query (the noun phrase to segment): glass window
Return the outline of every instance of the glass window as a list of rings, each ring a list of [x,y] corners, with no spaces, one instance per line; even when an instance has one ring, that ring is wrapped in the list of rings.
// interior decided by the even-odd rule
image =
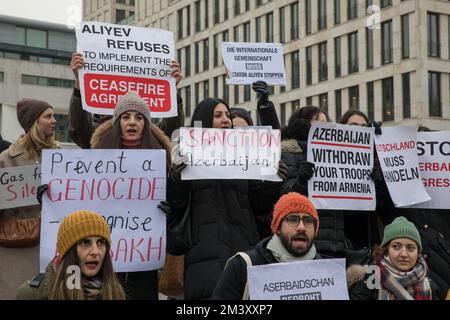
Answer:
[[[347,0],[347,19],[349,20],[357,17],[358,15],[357,0]]]
[[[245,85],[244,88],[244,102],[250,101],[251,99],[251,86],[249,85]]]
[[[229,103],[229,87],[226,83],[226,75],[222,76],[222,80],[223,94],[223,98],[225,102]]]
[[[234,104],[239,104],[239,87],[238,85],[234,85]]]
[[[291,81],[291,85],[292,89],[299,88],[300,84],[299,64],[299,51],[294,51],[296,52],[291,53],[291,72],[292,76]]]
[[[190,117],[191,115],[191,88],[192,87],[188,86],[186,88],[185,86],[185,91],[184,104],[186,116]]]
[[[368,117],[370,120],[374,120],[374,83],[372,82],[368,82],[367,85],[367,112]]]
[[[308,106],[312,106],[312,96],[308,97],[306,99],[306,105]]]
[[[440,73],[436,72],[429,72],[428,75],[429,93],[428,91],[429,99],[429,115],[433,117],[440,117],[442,116],[441,105],[441,100],[440,77]]]
[[[286,125],[286,103],[281,103],[280,106],[280,121],[282,126]]]
[[[21,45],[26,45],[26,32],[25,28],[16,26],[16,44]]]
[[[191,75],[191,49],[190,45],[185,48],[185,76],[188,77]]]
[[[322,81],[327,80],[327,43],[325,42],[321,42],[323,43],[319,43],[319,69],[319,81]]]
[[[401,17],[402,35],[402,59],[409,58],[409,15],[404,15]]]
[[[199,104],[200,100],[200,94],[199,83],[195,83],[195,105],[197,106]]]
[[[47,31],[32,29],[27,28],[26,31],[26,45],[28,46],[42,48],[47,48]]]
[[[392,63],[393,61],[393,49],[392,28],[392,20],[391,20],[381,24],[382,38],[382,64]]]
[[[208,28],[209,26],[209,0],[204,0],[205,2],[204,1],[204,5],[205,11],[204,9],[205,15],[205,28]]]
[[[373,68],[374,64],[373,49],[373,29],[371,28],[366,28],[366,63],[367,69]]]
[[[207,39],[206,38],[203,42],[203,71],[208,70],[209,68],[209,40]]]
[[[394,119],[394,97],[393,78],[391,77],[382,80],[382,98],[383,104],[382,102],[383,114],[383,121],[393,121]]]
[[[252,41],[250,39],[250,22],[245,22],[243,26],[244,30],[244,42],[248,42]]]
[[[335,98],[336,118],[336,122],[339,122],[342,116],[342,94],[341,90],[336,90],[335,93]]]
[[[201,19],[200,0],[195,2],[194,10],[195,12],[195,32],[199,32],[201,29]]]
[[[68,116],[66,115],[59,114],[55,114],[56,125],[55,130],[55,138],[57,141],[64,142],[72,142],[71,138],[70,138],[68,129],[69,125],[69,123]]]
[[[0,72],[0,82],[3,82],[4,80],[4,72]]]
[[[319,105],[320,109],[324,111],[328,114],[328,94],[326,93],[319,95]]]
[[[336,78],[341,76],[341,39],[340,37],[336,37],[334,40],[335,52],[335,76]]]
[[[217,34],[213,36],[213,47],[214,52],[213,61],[213,66],[216,67],[218,66],[219,48],[219,34]]]
[[[306,81],[307,85],[310,85],[312,82],[312,48],[311,46],[306,48],[306,56],[307,70]]]
[[[427,29],[428,37],[428,56],[434,57],[438,57],[440,56],[440,52],[439,29],[439,15],[435,13],[428,13],[427,17],[428,31]]]
[[[311,34],[312,30],[311,32],[312,25],[311,18],[312,13],[311,10],[311,0],[306,0],[305,3],[305,12],[306,30],[306,34]]]
[[[299,35],[299,9],[298,2],[291,4],[290,9],[291,7],[291,40],[298,39]]]
[[[257,17],[255,20],[255,41],[257,42],[261,42],[261,17]]]
[[[352,109],[359,109],[359,86],[352,86],[354,87],[350,87],[348,91],[349,93],[349,108]]]
[[[285,7],[283,7],[279,9],[279,27],[280,43],[284,43],[285,41]],[[449,21],[449,25],[450,27],[450,23]],[[450,22],[450,17],[449,20]]]
[[[410,84],[410,73],[406,73],[402,74],[402,87],[403,107],[403,118],[410,118],[411,116],[411,105]]]
[[[358,36],[357,32],[355,32],[348,35],[348,52],[349,56],[348,57],[348,73],[351,74],[351,73],[358,72],[359,68],[358,61]]]
[[[270,13],[266,15],[266,42],[271,43],[274,41],[273,22],[273,13]]]
[[[336,24],[340,24],[341,22],[340,0],[334,0],[334,23]]]
[[[124,20],[125,20],[125,10],[121,10],[117,9],[116,12],[116,23],[120,22]]]
[[[214,86],[214,97],[219,97],[219,76],[217,76],[213,78]]]
[[[177,11],[178,23],[178,39],[182,39],[183,37],[183,30],[185,27],[183,23],[183,11],[184,10],[180,9]]]
[[[199,64],[200,50],[200,42],[196,42],[195,45],[195,73],[199,73],[199,69],[200,63]]]
[[[217,24],[220,22],[220,5],[221,1],[219,0],[214,0],[214,23]]]
[[[234,15],[236,16],[240,14],[240,4],[241,0],[234,0]]]
[[[392,5],[392,0],[381,0],[381,8],[384,8]]]
[[[318,0],[318,30],[321,30],[326,28],[327,27],[326,18],[327,20],[326,5],[326,0]]]
[[[187,12],[187,22],[186,29],[187,27],[186,34],[188,37],[190,34],[190,30],[191,30],[190,26],[191,22],[190,10],[190,6],[189,4],[186,8]]]
[[[228,0],[224,0],[224,19],[225,21],[229,19],[228,4]]]

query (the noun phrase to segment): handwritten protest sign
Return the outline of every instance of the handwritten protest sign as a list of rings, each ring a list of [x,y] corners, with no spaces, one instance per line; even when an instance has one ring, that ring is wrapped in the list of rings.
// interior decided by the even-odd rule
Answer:
[[[152,115],[162,118],[177,115],[177,105],[175,79],[170,76],[170,64],[175,52],[173,33],[165,30],[144,28],[95,22],[82,22],[76,30],[77,44],[77,51],[83,54],[85,62],[84,68],[79,71],[80,85],[83,107],[87,111],[100,114],[113,114],[114,108],[120,97],[129,91],[137,91],[149,106]]]
[[[393,202],[396,207],[406,206],[430,200],[430,197],[426,191],[422,183],[419,172],[417,151],[416,147],[417,131],[415,127],[396,126],[383,128],[383,134],[375,136],[376,148],[384,178]]]
[[[370,177],[374,162],[373,147],[373,137],[374,129],[356,126],[352,126],[329,123],[315,122],[310,129],[308,140],[308,149],[307,160],[315,164],[313,177],[308,182],[308,196],[318,209],[368,210],[375,210],[376,202],[374,184]]]
[[[263,80],[271,85],[286,85],[286,74],[284,64],[283,46],[278,43],[263,43],[223,42],[221,46],[223,60],[227,70],[228,77],[225,82],[228,84],[251,84],[256,81]]]
[[[165,199],[166,181],[166,158],[164,150],[43,150],[42,182],[48,184],[48,194],[43,200],[40,253],[40,266],[42,271],[54,256],[57,231],[63,217],[76,210],[92,210],[102,215],[110,227],[112,239],[111,254],[115,272],[141,271],[161,268],[164,264],[166,243],[166,225],[165,216],[156,206]]]
[[[431,200],[411,206],[416,208],[435,209],[450,209],[450,131],[442,131],[440,132],[417,132],[417,147],[418,153],[419,169],[423,184],[427,193],[431,196]]]
[[[0,169],[0,209],[20,207],[39,204],[36,197],[37,188],[40,184],[41,177],[40,164],[16,167],[9,167]]]
[[[187,166],[182,172],[181,180],[212,179],[256,179],[272,181],[281,181],[277,174],[281,150],[281,138],[279,130],[265,129],[256,129],[249,127],[245,129],[216,129],[197,127],[193,128],[180,128],[179,157],[187,157]]]
[[[250,296],[250,300],[349,300],[346,282],[345,263],[345,259],[321,259],[317,260],[277,263],[265,265],[251,266],[247,268],[248,280]]]

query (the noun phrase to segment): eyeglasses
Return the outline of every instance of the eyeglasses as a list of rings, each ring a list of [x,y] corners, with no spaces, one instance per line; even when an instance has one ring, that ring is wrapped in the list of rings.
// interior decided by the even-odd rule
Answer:
[[[392,245],[391,243],[391,248],[395,251],[399,251],[403,250],[403,247],[405,247],[407,252],[411,253],[415,252],[418,248],[416,245],[412,244],[403,245],[399,243],[393,243]]]
[[[289,225],[293,227],[297,227],[299,225],[300,221],[303,221],[304,226],[306,227],[314,225],[314,220],[311,216],[307,215],[303,216],[295,215],[289,215],[284,218],[284,219]]]

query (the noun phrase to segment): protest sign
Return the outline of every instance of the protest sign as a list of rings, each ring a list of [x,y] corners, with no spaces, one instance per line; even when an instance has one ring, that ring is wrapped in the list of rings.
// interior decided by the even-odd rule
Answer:
[[[450,209],[450,131],[442,131],[440,132],[417,132],[417,149],[418,153],[419,169],[423,184],[427,193],[431,196],[431,200],[410,206],[415,208],[436,209]]]
[[[302,261],[278,263],[263,265],[251,266],[247,268],[249,291],[251,300],[349,300],[346,281],[345,264],[345,259],[320,259],[318,260]]]
[[[47,150],[43,151],[42,170],[42,183],[48,184],[48,192],[43,198],[40,251],[40,267],[42,272],[55,254],[57,231],[62,219],[70,213],[79,210],[92,210],[103,216],[110,227],[112,239],[111,254],[115,272],[141,271],[159,269],[164,265],[166,245],[166,224],[165,215],[156,206],[165,199],[166,185],[166,158],[164,150],[55,150]]]
[[[373,137],[374,129],[370,128],[319,122],[315,122],[310,129],[308,140],[308,148],[307,161],[314,163],[314,175],[308,182],[308,193],[309,197],[317,209],[369,210],[375,210],[376,202],[374,184],[370,177],[374,162],[373,147]]]
[[[422,183],[419,172],[417,151],[416,147],[417,131],[415,127],[396,126],[383,128],[383,134],[375,136],[376,148],[383,175],[393,202],[396,207],[406,206],[430,200],[430,197],[426,191]]]
[[[286,85],[286,74],[284,64],[283,48],[281,44],[276,43],[223,42],[221,46],[223,59],[227,72],[228,77],[225,82],[228,84],[251,84],[256,81],[262,80],[271,85]]]
[[[129,91],[137,91],[149,106],[152,116],[161,118],[177,116],[176,86],[174,78],[170,76],[170,64],[175,52],[173,33],[165,30],[144,28],[95,22],[83,22],[76,28],[77,46],[77,51],[83,54],[85,62],[84,67],[79,71],[80,87],[83,108],[92,113],[112,115],[115,106],[118,102],[120,97]]]
[[[179,151],[178,157],[187,157],[187,167],[182,171],[181,180],[214,179],[253,179],[273,181],[281,181],[277,174],[281,151],[281,140],[280,131],[262,128],[256,129],[249,127],[242,129],[217,129],[194,127],[194,128],[180,128]]]
[[[40,184],[41,177],[40,164],[36,164],[34,165],[16,167],[9,167],[0,169],[0,209],[13,208],[39,204],[36,197],[37,189]]]

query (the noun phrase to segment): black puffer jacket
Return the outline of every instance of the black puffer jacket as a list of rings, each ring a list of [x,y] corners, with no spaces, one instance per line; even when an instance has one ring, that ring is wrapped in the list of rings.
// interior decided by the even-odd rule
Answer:
[[[384,181],[380,181],[377,185],[377,212],[381,219],[384,226],[391,223],[396,217],[403,216],[413,223],[417,228],[421,237],[423,251],[422,253],[426,261],[429,268],[428,274],[433,292],[433,299],[437,299],[441,300],[445,298],[450,287],[450,209],[441,210],[431,209],[399,208],[395,208]]]
[[[256,245],[259,239],[253,212],[268,212],[271,202],[259,197],[259,191],[265,184],[258,182],[243,180],[209,180],[177,181],[169,179],[168,184],[169,192],[179,196],[171,202],[173,214],[183,214],[188,203],[189,192],[191,196],[190,210],[192,229],[192,247],[185,257],[185,299],[206,299],[210,298],[227,260],[237,252],[249,250]]]
[[[345,257],[345,253],[346,249],[351,247],[344,234],[344,219],[343,212],[339,210],[318,210],[320,221],[320,226],[318,235],[314,242],[317,250],[321,254],[333,257]],[[281,159],[289,168],[288,178],[284,183],[282,187],[282,194],[290,192],[298,192],[308,197],[307,184],[299,184],[297,178],[300,164],[307,159],[306,143],[292,139],[282,141],[281,148]]]
[[[247,266],[245,261],[239,255],[229,261],[218,282],[213,294],[213,299],[222,300],[242,300],[247,280]],[[263,265],[277,263],[270,250],[267,249],[267,245],[272,237],[268,237],[259,242],[255,247],[255,248],[246,252],[249,256],[252,262],[252,265]],[[313,260],[322,259],[322,258],[318,253]]]

